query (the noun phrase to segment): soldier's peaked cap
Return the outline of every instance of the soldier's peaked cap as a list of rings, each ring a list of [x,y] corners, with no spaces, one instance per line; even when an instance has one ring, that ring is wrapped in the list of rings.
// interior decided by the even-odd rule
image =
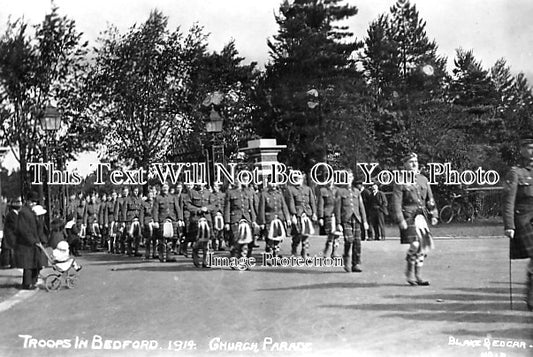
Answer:
[[[402,160],[403,164],[404,163],[414,158],[414,159],[418,159],[418,157],[416,153],[410,153],[406,155],[405,155]]]

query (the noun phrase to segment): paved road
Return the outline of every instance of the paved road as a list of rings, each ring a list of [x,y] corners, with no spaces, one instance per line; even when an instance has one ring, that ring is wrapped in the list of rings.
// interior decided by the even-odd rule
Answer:
[[[257,266],[252,270],[243,272],[227,269],[195,269],[189,260],[179,256],[178,262],[164,264],[101,253],[87,254],[79,260],[84,266],[78,288],[52,293],[42,290],[0,314],[0,356],[121,356],[219,355],[213,349],[231,345],[223,342],[243,342],[244,349],[257,347],[258,353],[245,351],[223,355],[287,355],[287,348],[300,349],[295,355],[321,355],[334,353],[340,355],[365,356],[531,356],[533,352],[533,314],[528,312],[523,301],[526,261],[513,261],[514,310],[510,311],[507,249],[508,241],[502,238],[442,239],[436,241],[436,248],[428,258],[424,274],[433,283],[428,287],[410,287],[404,281],[404,247],[396,240],[381,242],[363,242],[363,274],[347,274],[340,268],[295,267],[291,268]],[[319,254],[325,240],[321,237],[313,237],[311,254]],[[109,347],[126,347],[120,350],[97,349],[104,346],[103,340],[108,340]],[[76,341],[87,341],[87,347],[75,348]],[[286,254],[290,244],[285,241],[282,253]],[[178,351],[183,346],[190,349]]]

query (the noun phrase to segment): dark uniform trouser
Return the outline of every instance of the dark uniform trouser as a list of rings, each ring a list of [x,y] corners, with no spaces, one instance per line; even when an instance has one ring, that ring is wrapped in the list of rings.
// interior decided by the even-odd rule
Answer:
[[[370,227],[372,231],[373,229],[374,235],[374,239],[379,240],[385,240],[384,215],[380,210],[370,210]]]
[[[238,244],[239,238],[239,223],[230,223],[231,235],[231,242],[232,240],[231,248],[232,246],[230,253],[231,257],[252,257],[253,247],[254,244],[253,239],[250,243],[242,244]],[[248,224],[253,235],[253,230],[251,225],[248,221]]]
[[[150,230],[150,228],[149,224],[145,224],[144,227],[144,232],[143,232],[145,243],[145,258],[148,259],[154,258],[156,257],[156,253],[157,241],[155,229]]]
[[[325,257],[327,255],[329,251],[329,247],[332,246],[332,251],[331,255],[334,256],[337,249],[339,245],[339,241],[338,236],[334,234],[334,231],[332,226],[332,217],[330,216],[324,218],[324,228],[326,235],[327,233],[327,237],[326,244],[323,253]]]
[[[37,284],[40,268],[36,268],[34,269],[23,269],[22,285],[25,286],[35,285]]]
[[[191,229],[190,227],[191,221],[190,217],[185,216],[184,219],[184,227],[180,230],[179,234],[180,244],[179,249],[179,253],[184,255],[187,256],[188,254],[188,247],[189,243],[194,243],[196,237],[192,237],[190,233]]]
[[[159,222],[158,237],[157,236],[158,242],[158,253],[160,262],[165,262],[171,258],[170,253],[171,248],[169,245],[176,236],[177,238],[177,222],[173,221],[172,224],[173,233],[173,237],[169,238],[163,236],[163,232],[164,222]]]
[[[296,226],[293,225],[291,233],[292,237],[292,241],[291,250],[292,255],[296,255],[298,247],[301,241],[302,246],[301,255],[305,257],[310,246],[308,238],[308,235],[304,235],[300,233],[302,230],[302,226],[301,217],[297,217],[297,221]]]
[[[361,263],[361,234],[360,223],[353,216],[350,223],[343,223],[344,243],[344,255],[346,267],[347,266],[351,265],[352,268]]]

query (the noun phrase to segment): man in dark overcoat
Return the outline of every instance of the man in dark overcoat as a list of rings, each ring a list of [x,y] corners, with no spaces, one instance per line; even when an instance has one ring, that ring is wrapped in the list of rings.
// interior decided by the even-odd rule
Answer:
[[[39,273],[42,267],[47,265],[46,257],[42,251],[37,245],[39,243],[46,243],[46,237],[39,234],[37,217],[32,208],[36,205],[39,200],[38,195],[33,192],[29,195],[27,203],[20,209],[18,216],[18,222],[16,230],[15,259],[16,267],[23,270],[22,285],[22,289],[27,289],[32,290],[36,288]]]

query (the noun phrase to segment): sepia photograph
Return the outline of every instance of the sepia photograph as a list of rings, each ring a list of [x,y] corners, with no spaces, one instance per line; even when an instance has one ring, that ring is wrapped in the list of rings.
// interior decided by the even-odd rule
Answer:
[[[0,0],[0,356],[264,356],[523,357],[533,355],[533,4],[532,0],[69,0]]]

